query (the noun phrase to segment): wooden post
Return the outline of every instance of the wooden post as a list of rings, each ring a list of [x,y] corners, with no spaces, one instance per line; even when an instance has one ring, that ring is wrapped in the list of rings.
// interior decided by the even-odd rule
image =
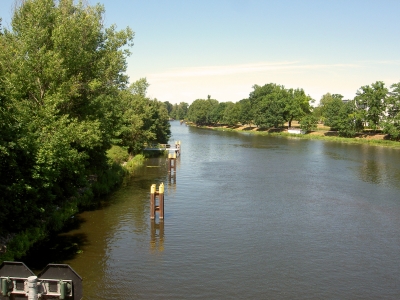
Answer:
[[[150,198],[150,218],[153,219],[155,218],[155,211],[156,205],[155,207],[156,185],[154,184],[151,185]]]
[[[165,184],[161,183],[157,192],[156,190],[156,186],[154,183],[151,187],[150,196],[150,217],[151,219],[155,219],[156,211],[160,212],[159,213],[159,218],[160,220],[164,218],[164,185]],[[158,205],[156,205],[156,199],[158,195]]]
[[[172,169],[173,169],[175,173],[176,171],[176,153],[169,153],[168,156],[168,173],[172,173]]]
[[[158,195],[159,197],[159,219],[162,220],[164,219],[164,185],[162,182],[159,187]]]
[[[172,173],[168,174],[168,183],[170,184],[174,184],[172,183],[176,184],[176,172],[172,174],[170,174]]]
[[[175,149],[176,147],[175,153],[179,156],[180,156],[181,148],[181,143],[180,141],[176,141],[175,144]]]

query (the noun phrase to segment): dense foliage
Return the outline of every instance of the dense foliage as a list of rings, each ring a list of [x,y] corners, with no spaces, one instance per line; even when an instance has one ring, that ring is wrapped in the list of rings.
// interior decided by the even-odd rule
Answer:
[[[181,102],[178,104],[172,104],[168,101],[165,101],[164,104],[168,112],[169,117],[174,120],[183,120],[187,118],[189,104],[185,102]]]
[[[338,131],[340,136],[353,137],[364,129],[368,129],[375,132],[380,130],[394,140],[398,140],[400,136],[400,122],[399,89],[400,83],[393,84],[390,91],[381,80],[372,84],[360,87],[353,100],[343,100],[343,95],[332,95],[328,93],[322,97],[319,106],[314,109],[314,115],[326,125]]]
[[[0,237],[22,231],[26,228],[49,226],[60,228],[63,220],[75,212],[84,201],[99,193],[106,192],[119,181],[121,168],[113,164],[107,159],[106,152],[113,144],[125,147],[132,155],[140,152],[146,142],[166,142],[170,135],[167,110],[162,102],[146,97],[147,81],[143,78],[127,87],[128,78],[125,74],[127,57],[134,35],[131,29],[117,30],[115,26],[104,28],[103,23],[104,8],[100,5],[91,6],[71,0],[24,0],[15,10],[10,28],[0,30],[0,229]]]
[[[271,83],[263,86],[254,85],[248,99],[243,99],[235,103],[231,102],[224,102],[218,103],[218,101],[209,97],[206,99],[197,99],[189,106],[188,119],[198,125],[213,124],[225,124],[233,126],[239,123],[246,125],[254,124],[260,127],[266,128],[273,127],[277,128],[283,126],[287,121],[290,127],[293,120],[300,120],[306,115],[311,113],[311,103],[313,100],[301,89],[286,89],[282,86]]]
[[[287,89],[283,86],[271,83],[262,86],[254,85],[249,97],[235,103],[231,102],[218,103],[216,99],[197,99],[189,107],[188,120],[198,125],[210,125],[223,124],[233,126],[240,124],[252,126],[253,124],[261,128],[282,128],[286,123],[290,128],[293,120],[299,121],[301,128],[305,131],[311,131],[316,129],[319,122],[338,132],[341,137],[353,137],[364,130],[381,131],[394,140],[400,140],[400,83],[393,84],[390,91],[381,80],[370,85],[362,86],[357,92],[354,100],[344,100],[342,95],[328,93],[322,96],[317,107],[311,105],[314,101],[310,96],[306,95],[303,89]]]

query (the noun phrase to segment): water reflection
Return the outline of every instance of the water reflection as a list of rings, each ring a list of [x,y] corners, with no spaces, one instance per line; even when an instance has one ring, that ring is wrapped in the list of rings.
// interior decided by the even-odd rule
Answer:
[[[358,169],[358,176],[362,181],[380,185],[385,186],[393,185],[398,187],[399,183],[396,173],[398,172],[395,167],[400,163],[399,159],[393,160],[393,158],[397,156],[392,156],[388,160],[388,149],[386,149],[379,147],[370,148],[366,147],[360,147],[359,151],[360,165]]]
[[[169,173],[168,176],[168,186],[171,187],[171,186],[174,187],[175,191],[176,189],[176,173],[174,172],[173,174]]]
[[[362,180],[368,182],[379,184],[384,182],[386,172],[385,168],[386,169],[384,165],[381,165],[374,161],[368,160],[363,162],[359,168],[359,175]]]
[[[324,143],[326,149],[324,151],[324,161],[328,157],[336,161],[339,166],[342,162],[346,162],[346,167],[353,172],[355,176],[364,182],[382,186],[390,186],[398,188],[400,184],[400,171],[398,168],[400,161],[399,151],[396,149],[390,149],[382,147],[377,147],[365,145],[357,145],[334,143]]]
[[[155,219],[151,220],[151,230],[150,249],[153,251],[163,252],[164,250],[164,222],[163,220],[159,220],[157,224]]]

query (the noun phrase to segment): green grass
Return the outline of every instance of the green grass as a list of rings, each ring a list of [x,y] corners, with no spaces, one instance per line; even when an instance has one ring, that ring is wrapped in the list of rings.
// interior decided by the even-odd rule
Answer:
[[[400,142],[396,141],[378,139],[356,138],[350,138],[335,136],[314,135],[308,134],[290,134],[286,132],[270,132],[267,130],[249,131],[251,130],[241,130],[229,128],[217,127],[209,127],[205,126],[201,128],[205,128],[220,131],[235,131],[250,134],[265,136],[281,136],[287,138],[305,139],[314,140],[323,140],[327,141],[344,143],[353,144],[359,144],[375,146],[388,147],[396,149],[400,149]],[[315,131],[326,131],[331,128],[324,126],[326,127],[320,127]]]
[[[303,135],[283,133],[268,133],[265,135],[269,134],[275,136],[283,136],[289,138],[296,138],[314,140],[323,140],[327,141],[344,143],[353,144],[360,144],[376,146],[380,146],[400,149],[400,143],[396,141],[384,140],[377,139],[355,138],[350,138],[334,136],[325,136],[317,135],[303,134]]]

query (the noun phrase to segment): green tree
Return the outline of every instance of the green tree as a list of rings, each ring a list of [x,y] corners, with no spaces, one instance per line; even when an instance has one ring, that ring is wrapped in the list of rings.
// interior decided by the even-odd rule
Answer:
[[[219,104],[217,100],[211,98],[210,94],[207,99],[197,99],[189,106],[188,113],[188,120],[198,125],[202,125],[209,124],[216,120],[219,115],[214,112],[218,112],[218,108]]]
[[[119,132],[119,144],[126,147],[131,154],[135,154],[141,152],[145,143],[167,143],[171,134],[168,112],[165,103],[160,102],[155,99],[150,99],[146,97],[147,88],[149,85],[144,77],[131,84],[129,88],[121,92],[121,98],[119,107],[121,115],[121,125]]]
[[[223,123],[224,121],[224,113],[226,108],[228,104],[227,102],[220,102],[222,103],[214,102],[210,102],[211,104],[211,109],[208,115],[208,123],[214,124]],[[212,101],[212,99],[208,99],[207,101]]]
[[[400,83],[396,83],[391,86],[391,91],[386,99],[386,114],[382,123],[383,132],[389,135],[391,139],[398,140],[400,137]]]
[[[168,114],[170,117],[175,119],[171,114],[173,110],[173,103],[172,105],[169,101],[165,101],[163,102],[167,110]]]
[[[317,128],[318,118],[312,114],[309,114],[301,118],[300,123],[300,129],[306,132],[318,129]]]
[[[382,81],[378,81],[370,85],[363,86],[357,91],[355,100],[358,108],[363,114],[365,124],[369,124],[367,125],[374,130],[379,129],[381,119],[384,115],[386,100],[388,94],[388,90],[385,85]]]
[[[342,100],[343,96],[338,94],[332,94],[328,93],[324,95],[323,95],[320,101],[320,105],[324,122],[324,125],[329,126],[333,129],[337,129],[340,119],[339,112],[342,108],[344,104]]]
[[[140,79],[131,84],[129,88],[132,94],[134,94],[143,97],[143,98],[146,97],[147,91],[150,84],[148,83],[146,78],[140,78]]]
[[[340,109],[338,113],[338,117],[336,127],[340,136],[349,137],[353,137],[359,132],[363,129],[363,125],[362,120],[358,112],[354,101],[350,101],[343,104]]]
[[[284,125],[287,117],[287,112],[286,107],[289,96],[288,91],[282,86],[271,83],[263,86],[254,85],[253,90],[250,94],[249,98],[252,108],[254,115],[254,123],[261,127],[274,127],[276,128]]]
[[[189,106],[188,117],[189,120],[197,125],[203,125],[207,123],[207,117],[209,113],[211,105],[207,100],[201,99],[197,99]]]
[[[177,105],[176,112],[176,119],[180,120],[184,120],[187,116],[188,112],[189,104],[185,102],[181,102]]]
[[[239,101],[241,108],[241,112],[239,121],[242,125],[246,125],[247,124],[251,125],[252,122],[254,118],[250,100],[247,98],[248,99],[243,99]]]
[[[223,122],[228,125],[230,126],[234,126],[238,124],[240,122],[241,110],[241,103],[239,102],[235,103],[231,102],[227,102],[223,117]]]
[[[301,120],[300,121],[300,127],[303,131],[308,132],[317,129],[318,119],[316,116],[310,113],[310,114],[303,116]]]
[[[293,120],[298,120],[300,121],[303,117],[311,112],[311,107],[310,103],[314,100],[308,95],[306,95],[303,89],[289,89],[288,92],[289,93],[286,104],[285,112],[286,118],[287,123],[290,128]]]
[[[322,110],[322,106],[317,106],[312,109],[312,113],[319,122],[323,119]]]
[[[17,7],[12,18],[12,29],[5,29],[0,38],[0,84],[2,120],[8,122],[1,125],[2,134],[0,140],[1,207],[0,220],[3,230],[14,232],[21,230],[26,224],[30,226],[41,225],[60,207],[67,205],[76,206],[76,196],[89,190],[88,175],[103,175],[108,167],[105,151],[109,148],[119,121],[118,110],[120,90],[126,86],[127,77],[124,73],[126,69],[126,58],[129,53],[125,46],[130,46],[134,33],[128,28],[118,32],[114,26],[103,28],[103,17],[104,9],[101,5],[91,6],[69,0],[25,0]]]

